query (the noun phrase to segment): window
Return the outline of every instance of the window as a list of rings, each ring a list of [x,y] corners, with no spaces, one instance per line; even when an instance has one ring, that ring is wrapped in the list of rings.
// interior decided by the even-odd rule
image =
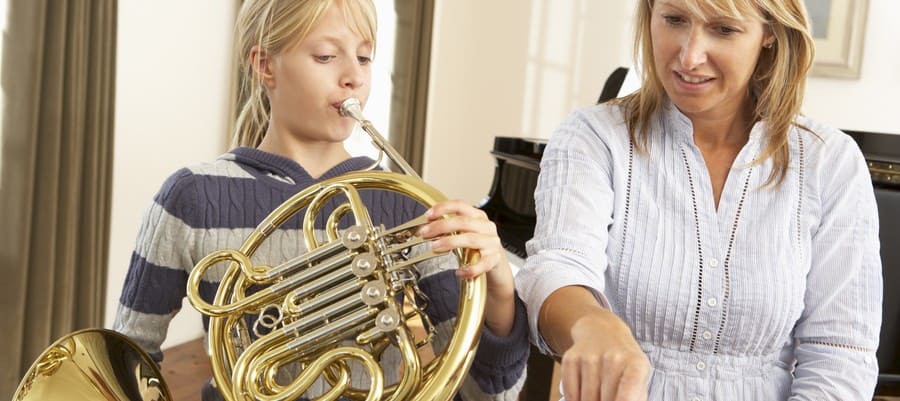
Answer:
[[[396,22],[396,14],[394,10],[394,0],[374,0],[378,16],[377,50],[372,67],[372,89],[364,111],[365,117],[371,121],[376,130],[386,138],[389,137],[388,129],[390,122],[391,102],[393,85],[391,76],[393,68]],[[366,155],[372,158],[377,158],[378,150],[372,146],[369,136],[358,127],[345,143],[347,150],[354,156]]]

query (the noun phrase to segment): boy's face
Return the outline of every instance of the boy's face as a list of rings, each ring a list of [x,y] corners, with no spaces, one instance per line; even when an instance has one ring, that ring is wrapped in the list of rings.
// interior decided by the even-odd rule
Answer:
[[[338,107],[347,98],[356,97],[364,107],[370,92],[372,44],[350,29],[339,7],[331,6],[316,25],[301,42],[285,50],[271,60],[271,76],[266,82],[272,112],[270,121],[279,134],[285,134],[303,142],[342,142],[349,136],[355,123],[353,119],[340,116]]]

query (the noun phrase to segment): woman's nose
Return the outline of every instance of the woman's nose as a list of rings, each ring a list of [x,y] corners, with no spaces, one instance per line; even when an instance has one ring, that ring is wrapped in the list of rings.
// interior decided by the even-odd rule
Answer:
[[[702,33],[697,30],[693,30],[683,38],[680,51],[679,58],[682,67],[688,70],[691,70],[701,65],[707,61],[707,43]]]

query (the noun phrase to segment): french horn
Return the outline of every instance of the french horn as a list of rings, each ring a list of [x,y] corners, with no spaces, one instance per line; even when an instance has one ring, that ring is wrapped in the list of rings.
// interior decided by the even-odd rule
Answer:
[[[373,224],[359,194],[360,189],[393,191],[429,207],[447,198],[437,190],[424,182],[361,114],[359,101],[351,98],[341,104],[340,115],[355,119],[380,151],[377,162],[368,170],[348,173],[305,188],[277,207],[253,231],[238,250],[223,249],[210,254],[198,262],[188,278],[188,298],[194,308],[209,317],[208,349],[216,387],[226,401],[271,401],[299,399],[315,381],[324,378],[331,387],[315,400],[330,401],[343,397],[356,401],[450,401],[460,386],[473,360],[481,330],[486,291],[484,276],[461,281],[456,322],[446,347],[429,361],[423,361],[419,351],[429,346],[434,330],[425,312],[427,298],[417,286],[417,265],[440,256],[430,251],[416,230],[429,221],[424,215],[390,229]],[[135,351],[128,369],[139,373],[108,370],[97,384],[96,396],[83,398],[93,400],[171,400],[168,389],[150,358],[126,338],[106,330],[88,331],[92,337],[111,338]],[[14,400],[48,400],[49,391],[40,389],[82,378],[97,371],[93,367],[79,365],[70,352],[59,352],[59,343],[70,344],[73,337],[62,338],[34,364],[17,391]],[[302,228],[307,252],[277,266],[254,265],[250,259],[263,242],[287,220],[303,211]],[[212,303],[200,298],[199,285],[207,270],[223,263],[228,265]],[[387,383],[381,363],[385,350],[391,346],[400,354],[401,372],[395,383]],[[346,200],[326,217],[325,238],[316,238],[313,225],[324,204],[337,195]],[[459,269],[477,262],[477,251],[458,249],[451,252]],[[368,388],[351,387],[350,376],[360,371],[349,366],[361,367],[369,382]],[[384,154],[403,172],[376,171]],[[138,389],[123,398],[113,395],[106,389],[116,387]],[[286,382],[278,374],[289,366],[299,372]],[[73,353],[108,353],[101,344],[86,351],[83,346]],[[416,337],[409,322],[420,322],[427,334]],[[67,374],[59,369],[47,369],[49,359],[52,365],[71,364]],[[339,230],[339,222],[348,217],[353,223],[349,228]],[[65,374],[65,379],[51,376]]]

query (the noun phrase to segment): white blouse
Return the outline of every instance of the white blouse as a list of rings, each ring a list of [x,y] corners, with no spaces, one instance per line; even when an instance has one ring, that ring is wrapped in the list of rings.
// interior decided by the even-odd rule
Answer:
[[[871,400],[878,372],[875,355],[881,322],[882,281],[878,234],[878,218],[871,180],[862,154],[850,136],[801,116],[796,123],[810,130],[793,128],[789,134],[790,160],[787,175],[780,186],[763,186],[773,167],[771,159],[755,164],[765,145],[765,123],[757,123],[729,172],[717,209],[702,152],[694,145],[690,120],[669,103],[652,122],[647,154],[638,154],[629,137],[618,106],[599,105],[574,112],[555,132],[544,153],[535,198],[538,221],[525,266],[516,278],[518,291],[528,307],[533,341],[546,352],[551,352],[537,333],[537,314],[547,296],[563,286],[580,285],[593,290],[599,299],[627,323],[653,366],[649,390],[650,400]]]

